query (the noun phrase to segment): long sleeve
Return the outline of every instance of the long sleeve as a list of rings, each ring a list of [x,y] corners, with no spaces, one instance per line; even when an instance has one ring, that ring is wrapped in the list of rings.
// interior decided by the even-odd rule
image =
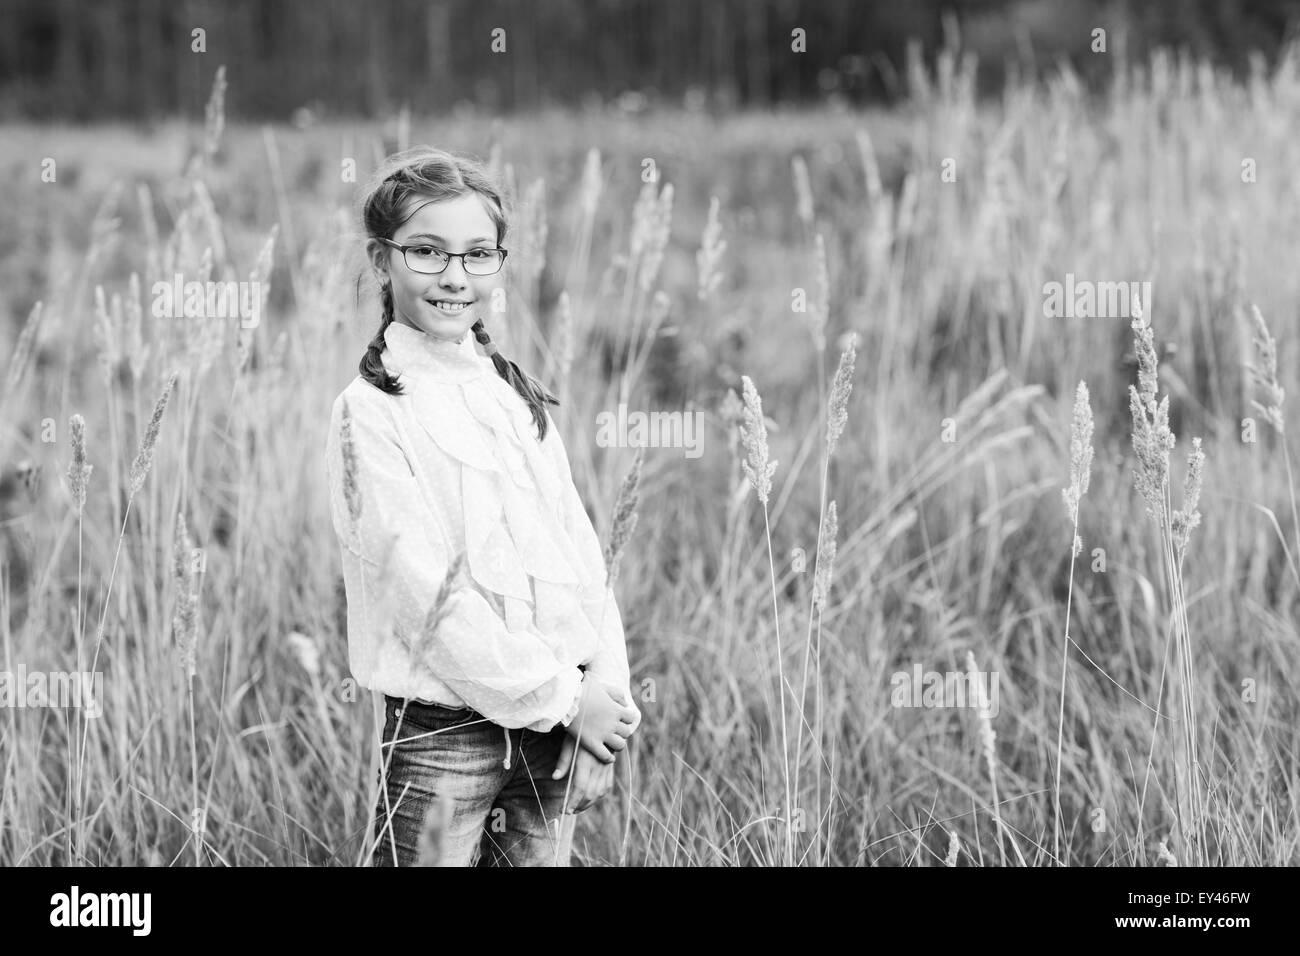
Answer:
[[[623,622],[612,587],[605,585],[602,593],[583,602],[583,610],[599,636],[598,650],[586,663],[588,672],[626,691],[629,703],[635,707],[630,684],[630,673]],[[598,537],[574,484],[566,450],[558,429],[552,419],[546,441],[564,487],[562,509],[566,526],[571,538],[587,551],[603,567],[604,558]]]
[[[453,589],[434,634],[423,635],[423,625],[453,559],[448,534],[424,496],[401,445],[385,394],[363,390],[347,390],[356,490],[360,497],[361,515],[355,523],[350,519],[343,463],[342,396],[334,403],[328,434],[326,460],[333,525],[343,550],[349,604],[361,600],[364,634],[359,638],[377,652],[395,633],[410,652],[416,668],[426,667],[467,704],[490,720],[507,728],[525,727],[542,732],[573,719],[579,701],[582,673],[575,663],[563,663],[533,629],[510,631],[481,592],[464,582]],[[431,485],[438,488],[438,476],[432,476]]]
[[[631,701],[630,670],[627,654],[625,634],[620,613],[612,588],[606,587],[603,606],[600,600],[585,603],[584,609],[597,628],[600,639],[599,649],[587,664],[589,671],[610,683],[627,690],[629,701]]]

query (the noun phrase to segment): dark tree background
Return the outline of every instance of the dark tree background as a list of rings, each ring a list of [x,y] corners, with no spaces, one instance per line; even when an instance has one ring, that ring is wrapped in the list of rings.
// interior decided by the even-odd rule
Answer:
[[[909,38],[929,57],[942,42],[945,12],[957,23],[964,48],[980,56],[980,87],[996,90],[1010,60],[1020,69],[1041,70],[1066,57],[1085,78],[1094,79],[1114,66],[1113,56],[1141,57],[1155,45],[1182,47],[1243,71],[1253,49],[1273,58],[1300,8],[1300,0],[1175,0],[1154,3],[1074,0],[454,0],[0,0],[0,116],[78,120],[151,117],[192,112],[205,101],[216,64],[227,64],[232,116],[286,119],[302,105],[330,115],[375,114],[406,104],[419,113],[437,113],[464,103],[499,111],[606,101],[629,92],[653,101],[680,102],[689,90],[712,106],[810,102],[837,95],[854,104],[897,96]],[[1093,27],[1107,28],[1110,56],[1097,56],[1087,49]],[[807,53],[791,53],[791,30],[799,26],[807,33]],[[191,29],[205,28],[207,53],[191,53]],[[491,30],[506,29],[507,53],[490,52]]]

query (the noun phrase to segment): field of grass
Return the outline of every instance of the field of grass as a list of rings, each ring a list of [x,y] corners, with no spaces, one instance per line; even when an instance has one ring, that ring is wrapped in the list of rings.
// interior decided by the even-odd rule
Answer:
[[[1294,392],[1300,343],[1300,145],[1287,118],[1300,106],[1300,49],[1241,84],[1210,67],[1161,54],[1090,99],[1067,72],[977,104],[959,59],[911,72],[911,101],[891,112],[555,114],[492,122],[470,116],[278,127],[191,125],[5,128],[1,150],[0,298],[11,330],[0,412],[4,670],[104,672],[103,716],[84,721],[76,709],[0,707],[0,864],[352,865],[368,855],[374,729],[370,693],[349,694],[340,558],[328,514],[322,455],[328,412],[378,325],[379,306],[362,264],[354,194],[380,155],[423,142],[488,158],[518,199],[509,236],[509,310],[491,328],[503,351],[556,389],[575,480],[603,538],[632,449],[596,446],[596,415],[617,407],[704,413],[703,455],[648,449],[637,523],[617,583],[643,722],[611,796],[579,818],[575,858],[583,865],[1025,865],[1292,864],[1297,863],[1300,544],[1282,398],[1278,431],[1252,403],[1275,404],[1250,378],[1254,303],[1276,339],[1279,387]],[[1140,384],[1128,318],[1046,318],[1043,285],[1070,275],[1095,282],[1151,280],[1150,322],[1172,434],[1167,509],[1183,508],[1187,452],[1197,436],[1205,455],[1200,520],[1178,561],[1136,487],[1129,386]],[[261,323],[153,316],[151,286],[174,275],[270,281]],[[894,675],[920,671],[995,673],[999,707],[986,722],[972,707],[896,707]],[[763,502],[742,471],[742,375],[757,387],[775,469]],[[1071,484],[1072,411],[1079,381],[1088,383],[1095,455],[1078,509],[1079,557],[1061,490]],[[857,345],[842,436],[827,456],[827,403],[843,348]],[[701,296],[698,258],[713,196],[718,199],[720,282]],[[814,603],[818,535],[830,500],[838,513],[834,570]],[[84,418],[88,479],[82,511],[71,476],[74,414]],[[138,456],[157,402],[175,374],[150,456]]]

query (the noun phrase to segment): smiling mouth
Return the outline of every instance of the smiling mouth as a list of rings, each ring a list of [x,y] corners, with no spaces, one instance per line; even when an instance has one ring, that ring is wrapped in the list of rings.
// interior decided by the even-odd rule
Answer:
[[[471,303],[451,300],[424,300],[442,311],[452,314],[460,313],[466,310]]]

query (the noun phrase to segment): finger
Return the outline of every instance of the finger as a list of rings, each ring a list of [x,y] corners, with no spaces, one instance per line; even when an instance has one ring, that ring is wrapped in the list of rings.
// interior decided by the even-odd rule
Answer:
[[[585,810],[598,803],[606,790],[604,786],[604,772],[611,763],[603,763],[592,771],[582,794],[582,804],[580,809]]]
[[[580,760],[575,763],[572,798],[569,806],[576,812],[581,812],[589,806],[592,789],[592,762],[587,760]]]
[[[592,788],[589,794],[588,801],[588,805],[594,805],[602,799],[608,792],[610,788],[608,777],[603,771],[608,770],[608,765],[601,768],[602,772],[598,774],[592,783]]]
[[[584,795],[580,779],[581,761],[575,759],[572,765],[563,800],[563,806],[564,812],[571,813],[575,812]]]
[[[553,779],[561,779],[568,773],[572,765],[576,742],[571,735],[565,734],[555,769],[552,775]]]
[[[584,744],[585,750],[602,763],[611,763],[614,759],[614,755],[603,743],[598,741],[595,747],[593,748]]]
[[[614,777],[614,765],[604,765],[601,769],[596,785],[595,791],[598,798],[607,794],[612,788]]]

